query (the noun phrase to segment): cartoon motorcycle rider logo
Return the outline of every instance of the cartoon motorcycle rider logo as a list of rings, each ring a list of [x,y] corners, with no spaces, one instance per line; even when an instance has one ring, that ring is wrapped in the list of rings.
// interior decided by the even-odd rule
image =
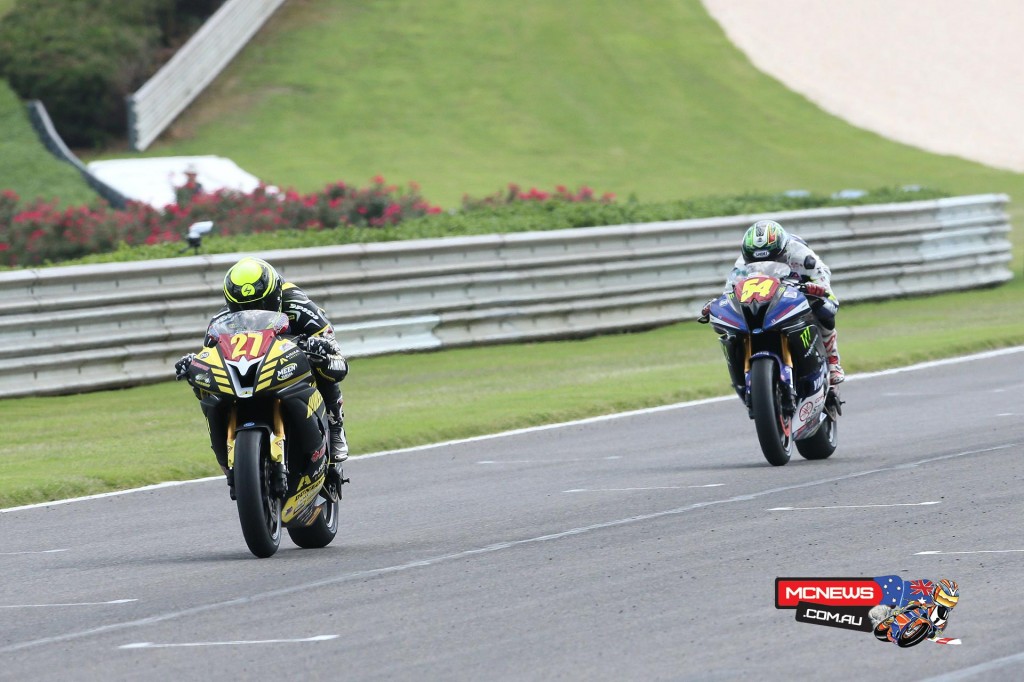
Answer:
[[[882,605],[872,608],[869,615],[874,625],[873,634],[880,642],[892,642],[903,648],[914,646],[927,639],[942,643],[958,643],[960,641],[942,637],[952,610],[957,605],[959,598],[959,590],[957,582],[947,579],[943,579],[933,584],[927,581],[914,582],[913,589],[921,594],[920,598],[909,602],[903,606],[894,608]]]

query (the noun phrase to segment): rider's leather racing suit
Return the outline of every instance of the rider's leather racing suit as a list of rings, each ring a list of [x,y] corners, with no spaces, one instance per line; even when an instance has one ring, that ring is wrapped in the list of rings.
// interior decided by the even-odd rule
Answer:
[[[289,334],[302,335],[314,340],[310,345],[317,345],[317,354],[325,357],[323,362],[312,363],[317,388],[323,397],[331,429],[331,460],[336,463],[346,459],[348,452],[347,440],[344,431],[343,398],[339,383],[348,374],[348,365],[335,338],[333,327],[323,311],[299,288],[293,284],[285,282],[282,286],[282,307],[289,320]],[[222,468],[226,471],[227,459],[226,447],[223,438],[211,433],[212,447]],[[231,312],[225,305],[211,320],[210,326],[220,318]]]
[[[830,371],[830,381],[834,385],[844,380],[845,374],[841,367],[835,323],[835,316],[840,303],[832,291],[830,283],[831,271],[828,267],[801,238],[791,235],[779,261],[787,264],[795,275],[799,276],[801,282],[815,284],[822,287],[824,296],[808,297],[814,315],[822,329],[822,336],[828,356]],[[736,261],[728,282],[732,281],[734,274],[745,272],[746,264],[741,254]],[[730,291],[732,287],[727,282],[726,291]]]

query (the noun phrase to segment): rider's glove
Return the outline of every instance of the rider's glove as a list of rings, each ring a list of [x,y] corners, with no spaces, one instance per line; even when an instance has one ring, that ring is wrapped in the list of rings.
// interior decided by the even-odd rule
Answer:
[[[713,298],[705,303],[701,310],[701,315],[696,319],[700,323],[705,324],[709,323],[710,319],[710,311],[713,304],[718,298]]]
[[[297,343],[307,356],[311,365],[337,380],[347,374],[348,368],[347,363],[340,353],[335,343],[325,338],[315,337],[299,338]]]
[[[176,380],[181,380],[186,378],[191,365],[196,356],[193,352],[185,355],[174,365]]]
[[[814,283],[806,283],[801,286],[802,291],[807,295],[825,299],[828,295],[828,289],[822,285]]]
[[[327,340],[320,337],[300,337],[296,340],[299,346],[308,356],[317,356],[317,360],[322,359],[331,354],[334,350],[332,346]],[[310,357],[311,362],[314,361],[314,357]]]

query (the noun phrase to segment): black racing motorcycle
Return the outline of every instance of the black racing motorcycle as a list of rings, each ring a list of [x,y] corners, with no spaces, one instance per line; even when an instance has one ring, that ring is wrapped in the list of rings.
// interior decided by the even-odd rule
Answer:
[[[308,359],[293,337],[287,336],[288,318],[282,312],[241,311],[222,316],[210,328],[205,347],[196,355],[185,378],[196,391],[209,424],[215,449],[222,447],[217,458],[225,462],[245,540],[252,554],[262,558],[272,556],[279,547],[283,528],[287,530],[295,545],[306,548],[324,547],[334,539],[338,530],[338,510],[343,480],[328,464],[328,424],[323,399],[317,388]]]

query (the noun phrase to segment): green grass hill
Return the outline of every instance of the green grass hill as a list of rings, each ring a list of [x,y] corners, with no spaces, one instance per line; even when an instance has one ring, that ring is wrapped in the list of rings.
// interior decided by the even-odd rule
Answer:
[[[650,201],[799,188],[825,191],[921,183],[957,193],[1000,192],[1024,198],[1024,176],[899,145],[841,122],[756,70],[729,42],[698,1],[522,0],[516,3],[484,3],[467,0],[292,0],[148,155],[215,154],[226,156],[268,181],[308,192],[338,179],[362,184],[379,172],[393,182],[419,181],[428,200],[454,207],[464,191],[480,197],[513,182],[526,186],[582,185]],[[689,322],[646,333],[517,346],[518,381],[508,382],[506,346],[359,359],[345,388],[349,436],[356,454],[725,393],[728,381],[717,342],[709,331]],[[195,399],[184,386],[167,384],[78,396],[3,401],[10,432],[0,448],[0,506],[216,473]],[[1021,278],[998,289],[862,305],[843,308],[843,364],[855,372],[1024,342],[1014,303],[1022,290]],[[78,466],[53,470],[53,448],[76,449]],[[68,422],[53,441],[37,437],[56,413]],[[0,115],[12,106],[0,87]],[[94,414],[110,414],[115,421],[97,423]],[[1011,211],[1018,224],[1023,216],[1018,202]],[[122,148],[100,156],[126,156]],[[1023,248],[1017,239],[1018,273]]]
[[[350,0],[298,1],[286,3],[257,37],[148,154],[220,154],[268,181],[308,192],[336,179],[363,183],[378,172],[393,182],[419,181],[427,198],[448,207],[457,205],[463,193],[486,195],[512,182],[527,186],[584,185],[645,201],[798,188],[818,191],[906,184],[932,185],[958,193],[1000,191],[1024,198],[1024,176],[898,144],[841,122],[754,68],[729,41],[698,0],[613,2],[609,0],[525,0],[510,5],[469,0],[381,0],[372,4]]]
[[[3,133],[0,137],[0,190],[14,190],[24,201],[40,197],[49,200],[56,199],[63,205],[85,204],[97,199],[97,195],[90,189],[76,169],[69,164],[59,161],[46,150],[29,122],[25,106],[11,90],[5,81],[0,80],[0,129]],[[0,16],[4,8],[0,3]]]

